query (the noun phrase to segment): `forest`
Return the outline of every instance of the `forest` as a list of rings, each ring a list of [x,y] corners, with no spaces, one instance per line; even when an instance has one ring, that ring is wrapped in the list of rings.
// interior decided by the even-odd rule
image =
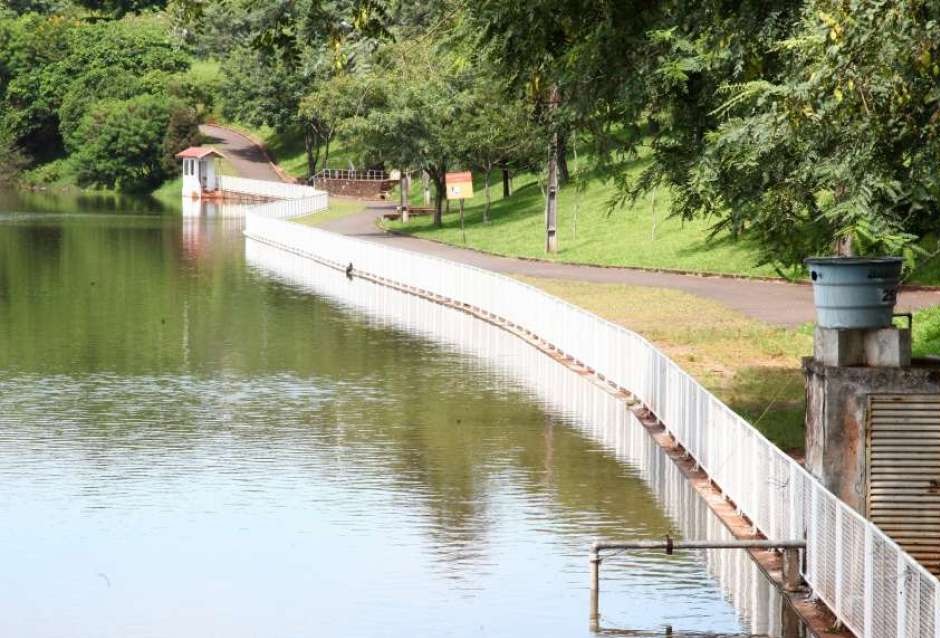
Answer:
[[[935,229],[940,218],[940,3],[912,0],[650,1],[610,0],[443,0],[429,4],[387,0],[185,0],[157,1],[8,0],[0,12],[0,180],[36,183],[70,181],[84,187],[148,191],[177,173],[172,154],[198,140],[198,124],[209,119],[275,130],[303,141],[306,174],[313,175],[339,150],[358,165],[424,173],[438,188],[436,224],[441,224],[443,177],[448,170],[470,168],[496,185],[504,172],[535,174],[544,197],[570,179],[573,152],[612,188],[605,204],[612,212],[658,189],[668,192],[668,214],[677,220],[706,220],[712,232],[752,242],[762,261],[783,272],[811,254],[898,254],[912,266],[935,255]]]

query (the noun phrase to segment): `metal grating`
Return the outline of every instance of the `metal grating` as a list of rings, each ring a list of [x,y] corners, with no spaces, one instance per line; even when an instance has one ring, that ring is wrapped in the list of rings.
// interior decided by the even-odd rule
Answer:
[[[869,518],[912,556],[934,574],[940,574],[940,395],[889,395],[875,394],[869,396],[868,461],[868,493],[867,506]]]

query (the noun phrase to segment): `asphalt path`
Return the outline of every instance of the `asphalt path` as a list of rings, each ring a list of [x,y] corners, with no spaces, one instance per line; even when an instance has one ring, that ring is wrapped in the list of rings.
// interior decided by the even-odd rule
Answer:
[[[328,222],[321,227],[335,232],[422,253],[429,254],[506,274],[566,280],[675,289],[717,302],[751,317],[774,325],[795,326],[813,321],[816,317],[810,285],[782,281],[694,275],[626,268],[586,266],[497,256],[409,236],[388,233],[377,226],[377,221],[390,204],[373,204],[363,212]],[[905,312],[940,304],[940,290],[901,290],[897,312]]]
[[[248,137],[230,129],[214,125],[204,124],[199,127],[202,134],[207,138],[207,143],[213,145],[223,154],[237,174],[241,177],[269,181],[282,181],[274,167],[261,147]]]

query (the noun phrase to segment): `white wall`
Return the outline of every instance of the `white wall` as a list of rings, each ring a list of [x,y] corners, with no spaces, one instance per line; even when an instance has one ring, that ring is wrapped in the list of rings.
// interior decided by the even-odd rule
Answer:
[[[201,196],[201,185],[196,170],[197,160],[187,158],[183,160],[182,169],[182,174],[183,182],[182,193],[184,198],[197,199]]]

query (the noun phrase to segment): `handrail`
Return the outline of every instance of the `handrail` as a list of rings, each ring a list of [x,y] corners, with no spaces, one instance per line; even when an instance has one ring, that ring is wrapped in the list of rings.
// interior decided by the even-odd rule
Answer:
[[[432,297],[445,298],[489,314],[528,333],[594,370],[599,378],[634,395],[658,417],[672,437],[693,457],[699,466],[765,537],[772,538],[805,539],[807,556],[803,577],[815,593],[847,628],[861,638],[940,638],[940,582],[871,522],[859,515],[645,338],[523,282],[479,268],[283,221],[310,208],[295,202],[273,202],[246,212],[246,236],[338,268],[369,274],[375,278]]]
[[[376,170],[372,169],[368,170],[344,169],[322,169],[314,175],[314,179],[344,180],[367,181],[389,181],[390,177],[388,173],[383,170]]]

